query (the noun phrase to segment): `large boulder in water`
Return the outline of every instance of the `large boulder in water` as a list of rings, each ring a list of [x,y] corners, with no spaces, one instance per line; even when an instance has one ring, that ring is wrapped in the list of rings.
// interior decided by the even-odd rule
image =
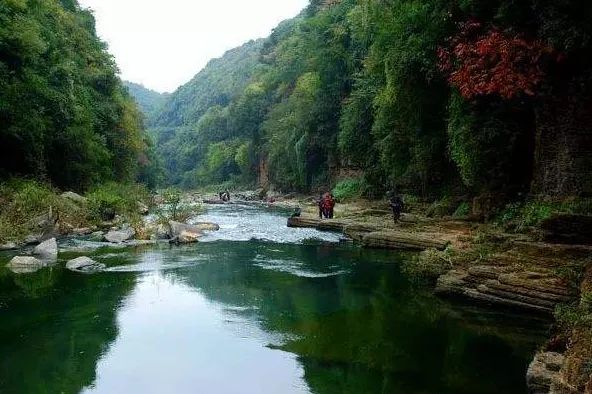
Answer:
[[[203,236],[203,231],[199,228],[195,226],[182,223],[174,221],[169,222],[171,238],[174,242],[183,243],[192,243],[197,242],[200,237]]]
[[[16,256],[5,266],[15,273],[21,274],[22,273],[32,273],[37,271],[47,266],[49,262],[40,260],[34,257],[28,256]]]
[[[55,238],[52,238],[43,242],[35,247],[33,251],[33,255],[39,256],[45,260],[57,260],[58,254],[58,247],[57,242]]]
[[[131,227],[126,227],[120,230],[113,230],[108,232],[104,237],[107,242],[114,243],[121,243],[127,241],[131,239],[135,236],[135,230]]]
[[[75,272],[87,273],[91,273],[101,271],[106,268],[105,264],[99,263],[95,261],[88,257],[78,257],[67,262],[66,267],[68,269]]]

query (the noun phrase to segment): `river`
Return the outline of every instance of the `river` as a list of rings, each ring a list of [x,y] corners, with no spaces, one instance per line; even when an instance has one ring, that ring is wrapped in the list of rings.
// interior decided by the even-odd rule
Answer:
[[[0,393],[12,393],[418,393],[525,393],[525,370],[534,353],[546,337],[547,323],[531,316],[466,305],[434,297],[429,286],[410,280],[400,273],[399,263],[411,255],[358,248],[335,234],[286,227],[286,212],[235,205],[213,207],[200,219],[220,223],[221,229],[194,245],[180,247],[164,245],[127,249],[100,248],[89,255],[108,265],[107,271],[92,275],[77,274],[61,268],[64,264],[29,275],[15,275],[3,267],[11,255],[0,255]],[[69,241],[64,246],[92,247],[91,243]],[[80,255],[80,251],[60,254],[62,260]]]

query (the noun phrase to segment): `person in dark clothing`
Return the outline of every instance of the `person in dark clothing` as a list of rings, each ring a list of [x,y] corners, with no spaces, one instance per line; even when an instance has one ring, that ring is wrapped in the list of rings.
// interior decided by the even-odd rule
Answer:
[[[389,204],[392,210],[393,214],[394,223],[397,224],[400,219],[402,211],[404,210],[404,203],[402,199],[395,189],[395,190],[389,192]]]
[[[319,196],[319,200],[318,198],[317,203],[319,211],[319,219],[323,219],[323,196],[321,193]]]
[[[329,219],[333,219],[334,214],[335,200],[333,195],[331,194],[333,193],[328,193],[327,202],[326,201],[327,206],[328,216]]]
[[[301,215],[302,209],[300,207],[296,207],[298,208],[295,208],[291,216],[292,217],[300,217]]]

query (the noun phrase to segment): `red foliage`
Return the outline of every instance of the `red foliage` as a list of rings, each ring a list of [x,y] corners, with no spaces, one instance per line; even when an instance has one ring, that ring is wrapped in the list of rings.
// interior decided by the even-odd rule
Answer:
[[[540,41],[528,41],[517,35],[512,35],[493,28],[483,33],[481,23],[471,21],[461,24],[459,34],[450,41],[450,48],[439,48],[440,69],[448,74],[450,84],[458,88],[463,96],[467,98],[472,98],[476,96],[496,94],[506,99],[510,99],[521,94],[533,95],[537,86],[543,79],[545,74],[541,65],[543,56],[552,54],[554,50]]]

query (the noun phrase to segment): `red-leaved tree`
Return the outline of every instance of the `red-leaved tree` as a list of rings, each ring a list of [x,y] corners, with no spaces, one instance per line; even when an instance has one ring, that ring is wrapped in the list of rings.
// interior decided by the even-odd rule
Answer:
[[[471,21],[460,24],[459,33],[451,39],[449,48],[439,48],[440,69],[448,75],[449,83],[458,88],[464,97],[471,98],[482,95],[498,95],[507,100],[522,94],[534,95],[536,88],[544,78],[545,74],[542,65],[543,56],[553,56],[553,49],[539,40],[529,41],[517,35],[504,32],[494,27],[484,30],[480,22]]]

